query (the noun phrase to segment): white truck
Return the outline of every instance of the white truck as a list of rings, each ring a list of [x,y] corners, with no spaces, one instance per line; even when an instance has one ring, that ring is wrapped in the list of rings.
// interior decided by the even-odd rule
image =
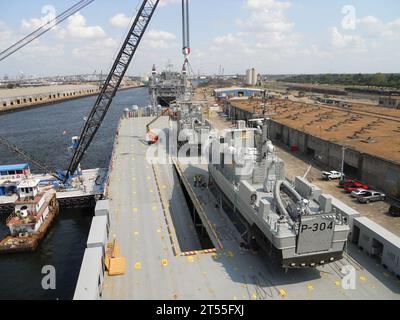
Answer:
[[[332,171],[326,172],[328,171],[323,171],[322,173],[322,177],[325,181],[326,180],[341,179],[343,174],[337,171]]]

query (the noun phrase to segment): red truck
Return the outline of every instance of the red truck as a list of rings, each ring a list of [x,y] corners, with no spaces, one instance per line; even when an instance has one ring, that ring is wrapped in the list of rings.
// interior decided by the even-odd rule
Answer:
[[[368,190],[369,188],[370,187],[366,184],[361,183],[356,181],[350,181],[352,182],[348,182],[343,185],[344,189],[346,193],[350,193],[356,190],[361,189]]]

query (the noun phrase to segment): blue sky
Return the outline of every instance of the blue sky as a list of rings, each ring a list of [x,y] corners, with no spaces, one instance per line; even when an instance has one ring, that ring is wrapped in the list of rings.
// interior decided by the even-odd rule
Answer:
[[[367,0],[351,1],[281,0],[191,0],[191,34],[192,54],[190,60],[194,72],[213,74],[218,73],[220,64],[228,74],[244,73],[247,68],[256,67],[259,72],[268,74],[291,73],[360,72],[400,72],[400,2],[396,0],[371,1]],[[107,72],[126,32],[128,24],[141,0],[97,0],[88,7],[18,53],[0,63],[0,77],[6,73],[13,76],[21,72],[27,75],[48,75],[82,73]],[[170,61],[178,70],[182,64],[181,40],[180,0],[161,0],[165,3],[159,7],[144,38],[129,74],[142,75],[148,72],[154,62],[161,70]],[[14,0],[10,2],[0,1],[0,51],[27,34],[48,18],[48,9],[53,7],[59,13],[77,2],[77,0]]]

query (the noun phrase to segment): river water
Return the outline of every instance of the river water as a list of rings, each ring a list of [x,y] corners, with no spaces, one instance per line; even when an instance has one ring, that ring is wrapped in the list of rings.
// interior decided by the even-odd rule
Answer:
[[[0,256],[0,299],[72,299],[94,210],[78,209],[62,209],[46,237],[34,253],[17,254]],[[69,159],[72,155],[68,149],[73,135],[79,135],[84,123],[84,118],[89,112],[94,102],[96,97],[87,97],[79,99],[37,108],[0,115],[0,135],[17,145],[30,154],[45,163],[52,169],[67,169]],[[124,108],[134,105],[144,106],[149,103],[147,88],[138,88],[119,92],[116,97],[104,121],[81,164],[83,169],[101,167],[107,168],[110,159],[117,125]],[[41,286],[42,277],[41,268],[46,265],[53,265],[56,269],[56,290],[43,290]],[[9,164],[22,163],[26,161],[0,145],[0,164]],[[0,220],[0,239],[7,234],[7,229],[4,223],[6,217],[2,216]],[[33,173],[41,171],[31,166]]]

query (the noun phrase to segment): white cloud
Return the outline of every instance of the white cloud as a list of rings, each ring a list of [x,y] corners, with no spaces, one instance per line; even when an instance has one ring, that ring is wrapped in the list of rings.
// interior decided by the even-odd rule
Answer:
[[[84,16],[78,12],[67,19],[68,25],[63,29],[59,31],[59,37],[63,38],[67,37],[74,38],[93,39],[104,38],[106,35],[105,31],[99,26],[87,26],[86,20]]]
[[[147,48],[158,49],[163,49],[167,48],[176,47],[177,45],[177,39],[176,35],[166,31],[152,29],[152,30],[147,31],[145,35],[144,36],[143,42],[143,46]]]
[[[181,3],[181,0],[160,0],[159,5],[159,6],[164,7],[171,4],[176,4]]]
[[[289,9],[291,5],[290,2],[285,2],[273,0],[247,0],[246,5],[246,6],[252,10],[269,10],[273,9],[278,10],[284,10]]]
[[[213,40],[214,44],[218,46],[222,46],[236,44],[239,42],[241,42],[241,38],[240,40],[239,37],[234,36],[234,35],[230,33],[228,34],[223,36],[217,37]]]
[[[361,30],[361,32],[365,30],[368,37],[380,37],[391,40],[400,39],[400,18],[396,20],[386,23],[382,22],[377,18],[373,16],[367,16],[357,21],[357,25]]]
[[[130,24],[131,20],[131,18],[122,13],[119,13],[111,18],[109,22],[112,27],[122,28],[126,28]]]
[[[42,18],[33,18],[28,20],[24,19],[21,21],[21,25],[23,29],[30,29],[34,30],[39,28],[46,24],[49,21],[44,17]]]
[[[40,39],[36,39],[30,43],[20,50],[14,53],[8,59],[12,57],[36,58],[43,61],[43,57],[58,57],[64,55],[64,44],[59,44],[51,46],[42,43]],[[12,45],[19,40],[25,36],[25,34],[18,34],[13,31],[8,25],[1,21],[0,22],[0,47],[1,51]],[[35,28],[34,24],[30,24],[30,26],[26,25],[26,28]]]
[[[284,13],[284,11],[290,8],[291,4],[288,2],[283,2],[272,0],[247,0],[245,7],[249,9],[251,13],[250,17],[244,20],[238,20],[237,23],[240,28],[243,28],[253,32],[288,32],[293,28],[294,24],[287,19]]]
[[[357,35],[349,35],[340,33],[337,27],[334,27],[330,29],[331,39],[331,43],[334,48],[346,48],[361,49],[363,48],[365,44],[365,40],[361,37]]]
[[[263,63],[263,59],[274,57],[274,59],[279,59],[285,56],[295,54],[295,47],[299,44],[300,36],[292,32],[294,25],[286,16],[285,11],[291,7],[290,2],[285,2],[273,0],[246,0],[244,8],[248,13],[247,17],[237,20],[236,24],[240,31],[236,33],[231,33],[217,37],[213,40],[213,44],[211,50],[217,52],[224,52],[224,61],[227,54],[232,61],[240,61],[241,64],[249,63],[249,58],[256,63]]]
[[[110,37],[100,40],[96,41],[83,47],[77,47],[72,50],[73,56],[80,59],[93,61],[93,58],[102,59],[102,62],[107,60],[107,61],[112,59],[118,44],[116,40]]]
[[[33,42],[31,46],[28,45],[24,50],[24,55],[25,59],[27,57],[38,58],[42,60],[44,64],[45,62],[46,61],[42,59],[51,57],[52,58],[59,57],[63,56],[65,52],[63,44],[59,44],[54,46],[43,45],[38,42],[39,43],[33,44]]]
[[[12,43],[12,42],[14,35],[12,31],[4,22],[0,21],[0,47],[1,49],[5,49],[6,45],[7,47],[13,44]]]

